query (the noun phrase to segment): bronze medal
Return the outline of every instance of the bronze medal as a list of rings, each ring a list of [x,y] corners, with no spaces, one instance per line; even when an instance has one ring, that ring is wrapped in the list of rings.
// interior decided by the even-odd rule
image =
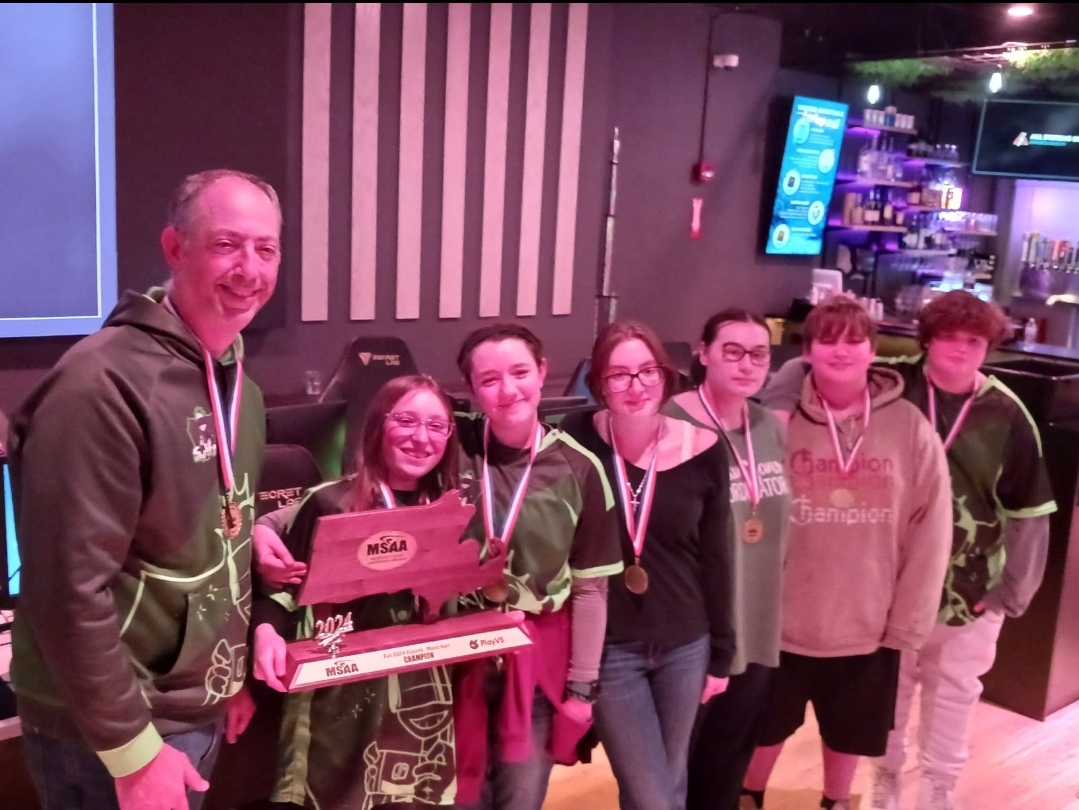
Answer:
[[[743,523],[741,536],[743,541],[748,544],[754,544],[760,541],[764,535],[764,526],[762,521],[754,515]]]
[[[829,497],[831,504],[835,507],[841,509],[848,509],[854,506],[856,502],[855,494],[850,490],[845,488],[839,488],[832,491]]]
[[[222,510],[222,527],[224,536],[229,539],[234,539],[239,536],[242,526],[242,516],[239,507],[230,500],[226,500],[226,503]]]
[[[639,595],[643,594],[648,590],[649,580],[647,573],[640,565],[635,563],[624,570],[624,577],[627,589],[632,593]]]
[[[500,603],[505,602],[508,598],[510,591],[509,585],[503,577],[501,580],[495,583],[482,587],[481,591],[485,597],[491,602]]]

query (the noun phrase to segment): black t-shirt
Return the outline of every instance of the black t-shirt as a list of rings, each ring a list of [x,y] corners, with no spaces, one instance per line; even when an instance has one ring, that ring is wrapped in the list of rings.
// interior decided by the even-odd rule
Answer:
[[[608,603],[607,641],[639,641],[670,648],[687,644],[707,633],[711,638],[710,675],[727,676],[735,649],[732,609],[733,548],[729,528],[729,464],[723,442],[718,443],[672,468],[657,473],[654,499],[640,562],[648,575],[648,588],[644,594],[631,594],[622,575],[611,576]],[[596,430],[591,412],[567,416],[559,426],[600,459],[610,482],[617,482],[612,451]],[[624,564],[630,566],[635,560],[620,501],[616,507],[619,517],[619,535]],[[627,462],[626,468],[630,486],[638,488],[646,471]],[[675,422],[677,429],[691,429],[687,422]]]

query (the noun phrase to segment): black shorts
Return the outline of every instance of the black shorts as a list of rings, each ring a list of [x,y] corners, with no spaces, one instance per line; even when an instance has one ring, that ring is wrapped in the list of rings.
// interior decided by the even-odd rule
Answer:
[[[893,729],[900,660],[900,651],[883,647],[870,654],[827,658],[812,657],[782,652],[779,667],[773,675],[768,705],[759,744],[763,746],[778,745],[791,736],[804,723],[806,703],[812,703],[823,741],[831,750],[841,753],[876,757],[885,754],[889,732]]]

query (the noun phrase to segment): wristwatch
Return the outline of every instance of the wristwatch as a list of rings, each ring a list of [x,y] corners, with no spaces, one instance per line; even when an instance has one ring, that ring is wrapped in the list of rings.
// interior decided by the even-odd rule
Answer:
[[[586,703],[591,704],[595,702],[600,692],[600,685],[598,680],[588,682],[572,681],[568,681],[565,687],[564,699],[573,698]]]

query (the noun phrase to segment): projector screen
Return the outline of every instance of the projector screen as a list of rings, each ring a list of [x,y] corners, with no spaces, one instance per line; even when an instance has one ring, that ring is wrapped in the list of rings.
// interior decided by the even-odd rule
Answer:
[[[113,75],[113,4],[32,4],[0,3],[0,163],[3,167],[0,202],[0,337],[83,335],[98,329],[117,299],[114,82]]]

